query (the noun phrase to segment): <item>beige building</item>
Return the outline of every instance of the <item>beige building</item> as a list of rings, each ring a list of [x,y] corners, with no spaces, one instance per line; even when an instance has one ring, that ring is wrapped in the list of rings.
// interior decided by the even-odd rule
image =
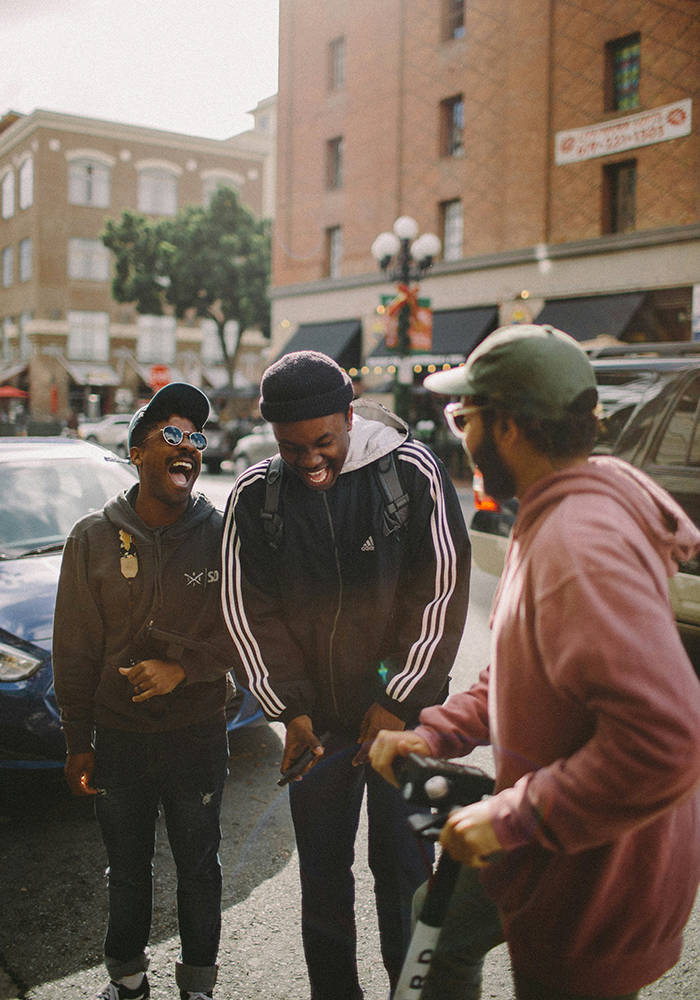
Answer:
[[[177,322],[173,316],[139,316],[132,307],[114,302],[111,297],[111,255],[99,239],[107,217],[118,218],[126,207],[150,216],[171,216],[188,204],[205,204],[220,184],[236,188],[243,203],[259,217],[274,216],[276,97],[261,102],[253,112],[254,129],[222,141],[40,110],[24,116],[9,112],[0,122],[0,384],[27,391],[31,416],[66,419],[71,411],[131,409],[140,398],[149,397],[153,381],[183,379],[206,388],[226,380],[213,322]],[[250,333],[240,354],[240,374],[255,383],[260,371],[261,339]]]
[[[430,363],[455,363],[498,323],[536,318],[559,325],[582,341],[601,334],[625,340],[690,340],[695,288],[696,336],[700,336],[700,140],[697,121],[700,84],[700,4],[695,0],[587,0],[359,0],[351,4],[335,0],[281,0],[277,210],[273,276],[273,354],[297,345],[325,347],[355,366],[370,358],[365,372],[385,380],[389,362],[381,338],[380,298],[396,289],[380,272],[369,251],[376,236],[405,214],[442,239],[442,253],[419,287],[434,309],[433,354],[415,357],[418,378]]]

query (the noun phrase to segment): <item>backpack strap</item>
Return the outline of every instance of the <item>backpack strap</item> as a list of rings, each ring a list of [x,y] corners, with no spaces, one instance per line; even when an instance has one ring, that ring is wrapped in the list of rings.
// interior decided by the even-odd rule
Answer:
[[[278,454],[271,459],[266,472],[266,483],[264,505],[260,515],[263,523],[263,528],[269,544],[273,549],[277,549],[282,540],[284,522],[278,511],[281,486],[283,465],[281,456]]]
[[[388,536],[399,531],[408,522],[409,512],[409,498],[403,489],[396,465],[395,453],[392,451],[378,460],[376,470],[378,484],[384,500],[383,523],[383,534]]]
[[[409,511],[409,498],[403,489],[396,465],[394,451],[378,459],[375,471],[378,484],[384,501],[383,520],[383,532],[386,537],[401,530],[408,523]],[[267,469],[264,504],[260,514],[265,534],[269,544],[273,549],[277,549],[282,541],[284,522],[278,511],[282,479],[283,463],[280,454],[271,459]]]

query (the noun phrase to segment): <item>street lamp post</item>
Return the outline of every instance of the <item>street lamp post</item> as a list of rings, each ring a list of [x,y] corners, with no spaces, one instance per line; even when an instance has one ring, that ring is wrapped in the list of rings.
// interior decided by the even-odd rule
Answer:
[[[416,300],[418,290],[417,283],[424,275],[441,249],[441,241],[434,233],[425,233],[418,237],[418,223],[410,216],[401,216],[395,221],[392,232],[382,232],[373,243],[370,251],[383,272],[399,285],[399,292],[403,294],[404,300],[399,310],[397,334],[399,359],[394,379],[394,409],[397,415],[408,422],[410,404],[410,389],[413,382],[413,370],[410,360],[410,333],[412,302]],[[410,287],[415,280],[416,287]]]

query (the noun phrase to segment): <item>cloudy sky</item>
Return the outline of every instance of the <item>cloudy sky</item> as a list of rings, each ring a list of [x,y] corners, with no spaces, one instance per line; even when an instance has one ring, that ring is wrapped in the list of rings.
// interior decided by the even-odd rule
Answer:
[[[252,119],[246,114],[262,99],[277,92],[277,52],[278,0],[0,0],[0,115],[9,110],[27,113],[40,108],[222,139],[252,127]]]

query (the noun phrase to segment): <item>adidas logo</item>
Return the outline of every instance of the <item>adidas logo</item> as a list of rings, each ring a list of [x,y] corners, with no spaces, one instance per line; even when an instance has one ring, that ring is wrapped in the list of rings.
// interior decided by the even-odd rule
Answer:
[[[367,552],[374,551],[375,547],[374,542],[372,536],[369,536],[368,538],[362,546],[360,551]]]

